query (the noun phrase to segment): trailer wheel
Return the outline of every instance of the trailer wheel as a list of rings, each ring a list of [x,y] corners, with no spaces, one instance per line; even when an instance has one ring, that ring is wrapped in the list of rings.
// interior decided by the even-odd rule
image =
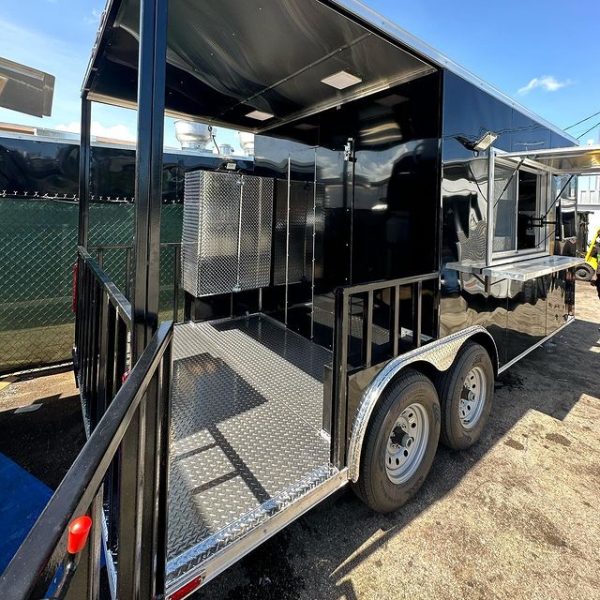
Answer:
[[[437,387],[442,407],[442,417],[441,440],[443,444],[452,449],[466,449],[478,440],[488,420],[492,407],[494,387],[494,370],[488,352],[480,345],[470,341],[461,349],[455,362],[449,370],[441,375],[437,382]]]
[[[585,263],[575,268],[575,278],[582,281],[591,281],[595,273],[593,268],[589,264]]]
[[[413,370],[406,370],[382,393],[368,426],[361,456],[360,477],[354,488],[355,492],[369,507],[378,512],[385,513],[398,509],[414,496],[423,483],[431,467],[438,443],[440,432],[440,406],[435,386],[427,377]]]

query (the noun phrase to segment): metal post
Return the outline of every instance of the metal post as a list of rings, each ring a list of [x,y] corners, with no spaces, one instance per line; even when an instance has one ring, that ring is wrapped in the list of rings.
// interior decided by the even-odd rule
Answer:
[[[313,205],[312,218],[313,220],[312,235],[311,266],[311,312],[310,335],[310,339],[314,340],[314,312],[315,290],[315,268],[316,262],[315,258],[316,240],[316,213],[317,191],[317,151],[315,147],[314,154],[314,166],[313,189]]]
[[[399,352],[400,321],[400,285],[394,286],[394,291],[393,295],[394,299],[393,316],[393,322],[392,333],[393,337],[392,348],[393,357],[397,356]]]
[[[177,244],[174,248],[175,255],[174,258],[174,280],[173,285],[174,289],[173,308],[173,319],[176,324],[180,320],[178,319],[179,307],[179,282],[181,267],[181,246]]]
[[[412,295],[413,293],[413,341],[415,348],[419,348],[421,345],[422,312],[422,281],[418,281],[413,286]]]
[[[234,291],[241,291],[240,271],[241,267],[241,248],[242,238],[243,210],[244,188],[244,176],[240,174],[239,184],[240,188],[239,203],[238,221],[237,244],[237,259],[236,282]],[[232,296],[232,303],[233,301],[233,294]],[[233,315],[233,308],[232,310],[232,317]]]
[[[495,164],[495,152],[493,148],[489,148],[488,176],[487,210],[487,233],[486,256],[486,265],[491,265],[492,261],[493,253],[494,227],[494,212],[495,196],[494,192],[495,174],[494,170]]]
[[[157,327],[159,299],[160,215],[162,199],[162,176],[168,0],[140,0],[138,75],[138,118],[136,164],[135,209],[134,281],[132,293],[133,326],[132,331],[132,365],[136,364]],[[157,561],[156,532],[157,518],[155,453],[157,446],[157,424],[160,400],[156,376],[152,381],[132,421],[122,446],[121,489],[122,498],[126,499],[120,507],[118,596],[122,598],[152,598],[161,596],[163,590],[156,590],[164,578],[156,579]]]
[[[331,459],[333,464],[340,468],[345,464],[347,409],[347,375],[348,359],[349,311],[349,297],[343,288],[337,288],[335,292],[335,315],[333,357],[332,406],[331,435]]]
[[[87,247],[89,226],[89,193],[90,171],[90,153],[91,103],[83,92],[82,96],[81,109],[81,125],[79,159],[79,185],[78,246]],[[78,302],[78,309],[75,321],[75,342],[77,355],[78,371],[81,371],[81,361],[80,330],[82,326],[81,319],[81,302]],[[78,273],[77,290],[78,298],[82,296],[81,272]],[[78,270],[84,264],[77,256]]]
[[[288,310],[289,266],[289,254],[290,220],[290,207],[291,185],[291,157],[288,155],[287,178],[287,192],[286,215],[286,248],[285,271],[285,284],[284,307],[284,323],[287,327],[288,321]]]
[[[138,114],[135,199],[135,229],[133,307],[134,322],[132,351],[134,364],[141,355],[157,327],[159,291],[160,229],[160,217],[162,194],[163,131],[164,123],[166,43],[167,37],[167,0],[140,0],[140,29],[138,75]]]
[[[364,364],[365,368],[371,367],[372,355],[372,344],[373,322],[374,299],[373,290],[369,290],[367,294],[366,311],[366,315],[363,315],[363,320],[364,328],[363,332],[364,348]]]
[[[82,95],[81,114],[81,125],[79,159],[79,216],[78,239],[78,245],[87,247],[89,226],[89,198],[91,139],[90,131],[91,127],[91,102],[86,98],[85,93]]]

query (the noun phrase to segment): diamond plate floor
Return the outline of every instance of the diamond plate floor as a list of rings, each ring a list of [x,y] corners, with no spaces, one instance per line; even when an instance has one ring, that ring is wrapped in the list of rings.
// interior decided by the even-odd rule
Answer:
[[[330,352],[261,315],[209,323],[189,323],[176,326],[173,353],[171,472],[170,479],[168,557],[173,559],[274,498],[329,463],[329,442],[321,435],[323,398],[323,365],[332,363]]]

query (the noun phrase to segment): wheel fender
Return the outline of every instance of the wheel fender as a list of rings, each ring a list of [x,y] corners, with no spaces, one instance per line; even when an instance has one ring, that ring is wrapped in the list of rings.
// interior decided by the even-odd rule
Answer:
[[[498,367],[498,354],[496,345],[490,333],[483,326],[475,325],[442,338],[390,360],[375,376],[363,392],[353,423],[348,450],[348,476],[351,481],[356,482],[360,474],[360,464],[363,442],[372,413],[382,392],[398,373],[411,364],[418,362],[427,362],[440,371],[445,371],[450,368],[464,343],[473,338],[483,341],[497,373]]]

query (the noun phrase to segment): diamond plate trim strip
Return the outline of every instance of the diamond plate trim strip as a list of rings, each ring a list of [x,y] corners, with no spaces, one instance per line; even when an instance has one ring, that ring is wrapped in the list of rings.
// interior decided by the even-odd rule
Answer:
[[[484,327],[477,325],[434,341],[421,348],[418,348],[389,361],[376,375],[364,391],[355,416],[349,445],[348,460],[349,479],[355,483],[359,477],[360,463],[363,441],[370,418],[379,397],[387,385],[397,374],[401,370],[410,364],[417,361],[425,361],[435,366],[438,370],[445,371],[451,366],[459,350],[468,339],[476,334],[484,334],[489,337],[495,348],[495,343],[491,335]]]

